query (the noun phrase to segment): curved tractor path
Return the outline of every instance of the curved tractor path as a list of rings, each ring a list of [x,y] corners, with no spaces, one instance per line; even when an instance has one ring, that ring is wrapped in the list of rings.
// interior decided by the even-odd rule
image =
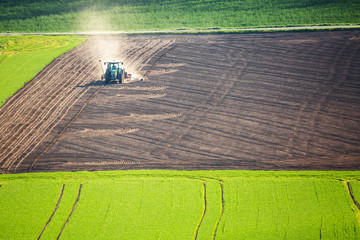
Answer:
[[[89,41],[57,59],[43,70],[33,81],[22,89],[0,109],[0,165],[3,172],[100,170],[121,169],[255,169],[280,170],[358,170],[360,166],[360,55],[360,30],[352,31],[329,32],[204,35],[121,36],[95,36]],[[105,85],[99,80],[100,72],[99,59],[123,59],[133,73],[147,76],[144,82]]]

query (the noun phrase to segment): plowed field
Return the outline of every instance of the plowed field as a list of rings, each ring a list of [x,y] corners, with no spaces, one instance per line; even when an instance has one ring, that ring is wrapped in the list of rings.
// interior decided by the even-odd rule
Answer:
[[[3,172],[100,170],[119,169],[239,169],[296,170],[359,170],[360,163],[360,31],[341,31],[335,32],[280,33],[207,35],[113,36],[94,37],[82,45],[58,58],[49,65],[34,79],[6,102],[0,110],[0,165]],[[100,79],[101,70],[98,59],[107,60],[122,59],[132,72],[146,77],[144,82],[137,81],[123,84],[112,83],[105,85]]]

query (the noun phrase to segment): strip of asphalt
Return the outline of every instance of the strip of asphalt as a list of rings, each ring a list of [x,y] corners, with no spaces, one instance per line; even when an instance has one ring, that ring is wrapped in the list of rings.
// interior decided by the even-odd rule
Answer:
[[[97,31],[85,32],[63,32],[41,33],[0,33],[0,35],[93,35],[116,34],[139,34],[160,33],[158,34],[165,33],[205,33],[235,31],[240,31],[238,32],[247,31],[276,31],[299,30],[315,30],[338,29],[349,29],[360,28],[360,25],[339,25],[337,26],[310,26],[288,27],[276,27],[254,28],[241,28],[221,29],[215,28],[217,29],[198,29],[188,30],[184,29],[176,30],[170,30],[164,31],[166,30],[156,31],[158,30],[148,31],[103,31],[95,32]]]

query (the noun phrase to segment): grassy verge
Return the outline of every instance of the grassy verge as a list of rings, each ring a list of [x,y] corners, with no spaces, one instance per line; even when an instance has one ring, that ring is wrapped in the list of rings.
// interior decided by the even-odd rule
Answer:
[[[41,70],[55,58],[68,51],[85,41],[84,39],[77,36],[0,36],[0,106],[2,106],[7,98],[11,96],[27,82],[31,80]]]
[[[299,29],[295,28],[289,29],[269,29],[265,28],[247,29],[240,29],[230,30],[224,29],[222,30],[218,29],[208,30],[210,29],[201,30],[197,30],[175,31],[170,31],[150,32],[152,31],[146,32],[147,31],[142,32],[138,32],[134,31],[135,32],[117,33],[112,32],[98,33],[101,34],[116,34],[135,35],[133,36],[140,35],[166,35],[170,34],[183,35],[206,35],[213,34],[211,35],[218,34],[256,34],[284,32],[323,32],[346,31],[359,30],[360,28],[355,26],[351,27],[335,27],[328,26],[330,27],[314,28],[303,28]]]
[[[214,239],[359,239],[360,235],[357,201],[360,197],[359,185],[360,172],[286,172],[242,171],[152,171],[143,170],[137,171],[82,172],[70,173],[39,173],[8,175],[0,175],[0,239],[36,239],[45,227],[40,239],[55,239],[59,234],[61,239]],[[58,202],[58,206],[50,222],[46,225]],[[59,202],[60,194],[64,184],[64,191]]]
[[[20,0],[16,1],[5,0],[0,3],[0,32],[53,32],[92,31],[121,31],[154,30],[199,29],[208,29],[217,28],[222,29],[237,28],[260,27],[297,26],[322,25],[351,25],[360,23],[360,3],[356,0],[336,0],[332,1],[316,0],[274,0],[270,1],[234,0],[220,0],[216,1],[202,0],[181,0],[177,1],[163,0],[107,0],[103,1],[97,0],[84,0],[60,1],[50,0],[41,2]]]

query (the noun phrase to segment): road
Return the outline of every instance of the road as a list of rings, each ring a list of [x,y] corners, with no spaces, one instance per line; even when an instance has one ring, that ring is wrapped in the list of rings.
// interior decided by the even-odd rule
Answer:
[[[0,35],[94,35],[115,34],[149,34],[153,33],[154,34],[189,33],[205,33],[222,32],[226,32],[226,31],[230,32],[235,31],[239,32],[258,31],[277,31],[300,30],[315,30],[338,29],[353,29],[360,28],[360,25],[335,25],[333,26],[315,26],[281,27],[276,27],[254,28],[242,28],[220,29],[197,29],[191,30],[181,29],[177,30],[157,31],[156,30],[150,31],[116,31],[82,32],[63,32],[41,33],[0,33]]]

